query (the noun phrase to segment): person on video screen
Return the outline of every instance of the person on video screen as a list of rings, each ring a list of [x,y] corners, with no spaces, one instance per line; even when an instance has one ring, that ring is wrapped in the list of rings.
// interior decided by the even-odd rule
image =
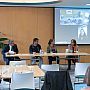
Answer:
[[[82,41],[87,39],[87,27],[81,27],[83,28],[79,28],[78,31],[78,38],[81,42]]]

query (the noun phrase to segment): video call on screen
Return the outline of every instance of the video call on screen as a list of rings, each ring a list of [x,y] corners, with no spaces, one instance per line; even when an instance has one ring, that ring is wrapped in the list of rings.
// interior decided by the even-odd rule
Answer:
[[[72,39],[76,39],[77,43],[80,44],[90,44],[90,9],[76,9],[72,8],[74,9],[66,8],[55,8],[55,17],[54,15],[55,21],[55,31],[54,35],[55,39],[55,44],[70,44],[70,40]]]

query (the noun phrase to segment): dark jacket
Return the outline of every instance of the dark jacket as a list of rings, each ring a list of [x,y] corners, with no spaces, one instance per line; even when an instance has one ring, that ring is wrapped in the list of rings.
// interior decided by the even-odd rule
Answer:
[[[32,43],[29,48],[29,53],[33,54],[33,52],[39,53],[41,48],[41,45],[37,44],[37,46],[34,46]]]
[[[41,89],[42,90],[73,90],[72,85],[69,74],[67,71],[48,71],[45,76],[45,81]]]
[[[6,57],[5,53],[8,52],[9,52],[10,48],[9,44],[8,44],[3,48],[2,52],[4,61],[5,61],[7,65],[9,65],[9,61],[17,60],[21,60],[20,59],[19,57]],[[13,47],[12,45],[12,51],[16,52],[17,55],[18,53],[19,52],[16,44],[15,43]]]
[[[10,50],[10,47],[8,43],[3,49],[2,52],[2,54],[4,54]],[[15,43],[13,47],[12,45],[12,51],[16,52],[17,55],[18,53],[18,49],[16,44]]]

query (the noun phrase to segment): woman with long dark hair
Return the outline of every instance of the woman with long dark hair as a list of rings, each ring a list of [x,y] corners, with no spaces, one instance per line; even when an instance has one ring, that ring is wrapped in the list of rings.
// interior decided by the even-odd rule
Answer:
[[[82,30],[81,28],[79,36],[79,40],[86,40],[87,36],[83,28]]]
[[[69,44],[68,47],[70,53],[74,53],[74,52],[78,51],[78,46],[75,39],[72,39],[71,42],[70,46]],[[71,68],[71,60],[74,64],[75,65],[77,59],[74,59],[78,57],[76,56],[68,56],[65,58],[69,58],[67,59],[68,61],[68,70],[72,69]]]
[[[57,53],[57,49],[55,45],[54,44],[54,40],[52,39],[50,39],[48,43],[47,52],[48,53]],[[51,64],[53,63],[51,62],[56,60],[57,64],[59,64],[59,57],[57,56],[48,56],[49,64]]]

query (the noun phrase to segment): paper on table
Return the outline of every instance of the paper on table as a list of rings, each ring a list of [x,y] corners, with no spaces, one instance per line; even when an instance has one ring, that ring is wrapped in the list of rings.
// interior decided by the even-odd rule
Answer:
[[[9,51],[9,55],[10,54],[12,55],[16,53],[13,51]]]

